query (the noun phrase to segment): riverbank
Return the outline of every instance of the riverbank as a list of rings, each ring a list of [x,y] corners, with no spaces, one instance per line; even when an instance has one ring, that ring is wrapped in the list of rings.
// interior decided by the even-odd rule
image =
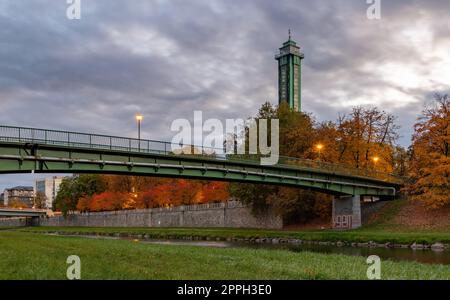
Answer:
[[[343,246],[362,247],[383,247],[425,249],[432,249],[437,251],[450,250],[450,234],[449,230],[421,231],[390,231],[385,228],[372,228],[347,231],[324,230],[318,231],[289,231],[242,229],[208,228],[112,228],[64,227],[29,227],[15,230],[33,233],[42,233],[78,235],[93,235],[127,237],[142,239],[165,239],[227,241],[257,243],[287,243],[298,244],[302,243]]]
[[[81,260],[82,269],[81,274],[82,279],[191,279],[195,280],[210,279],[366,279],[367,267],[366,258],[362,257],[304,252],[295,253],[289,251],[240,248],[216,248],[187,246],[159,245],[137,242],[132,240],[90,239],[75,237],[53,236],[17,231],[0,231],[0,279],[65,279],[67,267],[66,259],[70,255],[78,255]],[[438,265],[428,265],[412,262],[393,262],[388,260],[381,263],[381,279],[450,279],[450,266]]]

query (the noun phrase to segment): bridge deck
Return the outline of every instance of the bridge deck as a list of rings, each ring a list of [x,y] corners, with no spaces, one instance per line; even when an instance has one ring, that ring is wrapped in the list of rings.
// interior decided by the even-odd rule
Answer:
[[[223,149],[214,149],[189,145],[175,145],[167,142],[82,133],[18,127],[0,126],[0,172],[6,173],[35,171],[40,172],[57,172],[76,173],[91,172],[182,177],[249,182],[254,182],[301,186],[335,193],[350,194],[380,194],[392,195],[402,182],[399,178],[388,174],[344,167],[339,165],[290,157],[281,157],[279,163],[273,166],[260,166],[258,156],[225,155]],[[196,149],[193,155],[182,155],[181,150],[188,148]],[[364,189],[358,191],[354,188]]]

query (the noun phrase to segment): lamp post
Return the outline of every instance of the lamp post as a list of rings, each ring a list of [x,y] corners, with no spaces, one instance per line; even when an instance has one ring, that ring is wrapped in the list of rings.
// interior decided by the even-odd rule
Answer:
[[[135,116],[138,126],[138,149],[140,152],[140,148],[141,132],[141,123],[143,119],[143,115],[139,113]]]

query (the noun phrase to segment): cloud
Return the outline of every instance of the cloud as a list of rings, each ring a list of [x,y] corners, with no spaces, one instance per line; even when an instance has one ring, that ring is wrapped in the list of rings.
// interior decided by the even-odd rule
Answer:
[[[277,104],[277,69],[274,54],[287,37],[287,29],[291,28],[305,55],[303,70],[303,107],[317,116],[318,120],[335,120],[338,114],[347,112],[355,105],[375,105],[398,116],[402,127],[402,144],[406,146],[409,142],[413,124],[424,103],[433,91],[448,90],[450,31],[447,13],[450,5],[447,1],[382,1],[382,20],[367,20],[366,15],[367,1],[355,0],[280,1],[264,0],[230,1],[226,0],[203,0],[140,1],[112,0],[82,1],[82,20],[68,20],[65,14],[66,0],[5,0],[0,3],[0,100],[2,124],[92,132],[125,136],[136,136],[134,114],[139,111],[144,114],[143,137],[168,140],[173,136],[170,130],[171,121],[180,117],[192,119],[194,110],[204,110],[204,118],[245,118],[255,114],[260,105],[267,100]],[[9,177],[11,185],[15,185],[16,177]]]

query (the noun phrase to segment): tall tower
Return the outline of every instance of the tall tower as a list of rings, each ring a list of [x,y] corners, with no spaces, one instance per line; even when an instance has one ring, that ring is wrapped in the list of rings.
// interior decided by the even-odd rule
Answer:
[[[300,48],[295,41],[291,39],[291,33],[289,29],[289,38],[279,50],[280,52],[274,57],[278,62],[278,76],[279,98],[279,105],[284,101],[288,102],[290,108],[296,111],[301,111],[301,61],[304,57],[304,54],[300,52]]]

